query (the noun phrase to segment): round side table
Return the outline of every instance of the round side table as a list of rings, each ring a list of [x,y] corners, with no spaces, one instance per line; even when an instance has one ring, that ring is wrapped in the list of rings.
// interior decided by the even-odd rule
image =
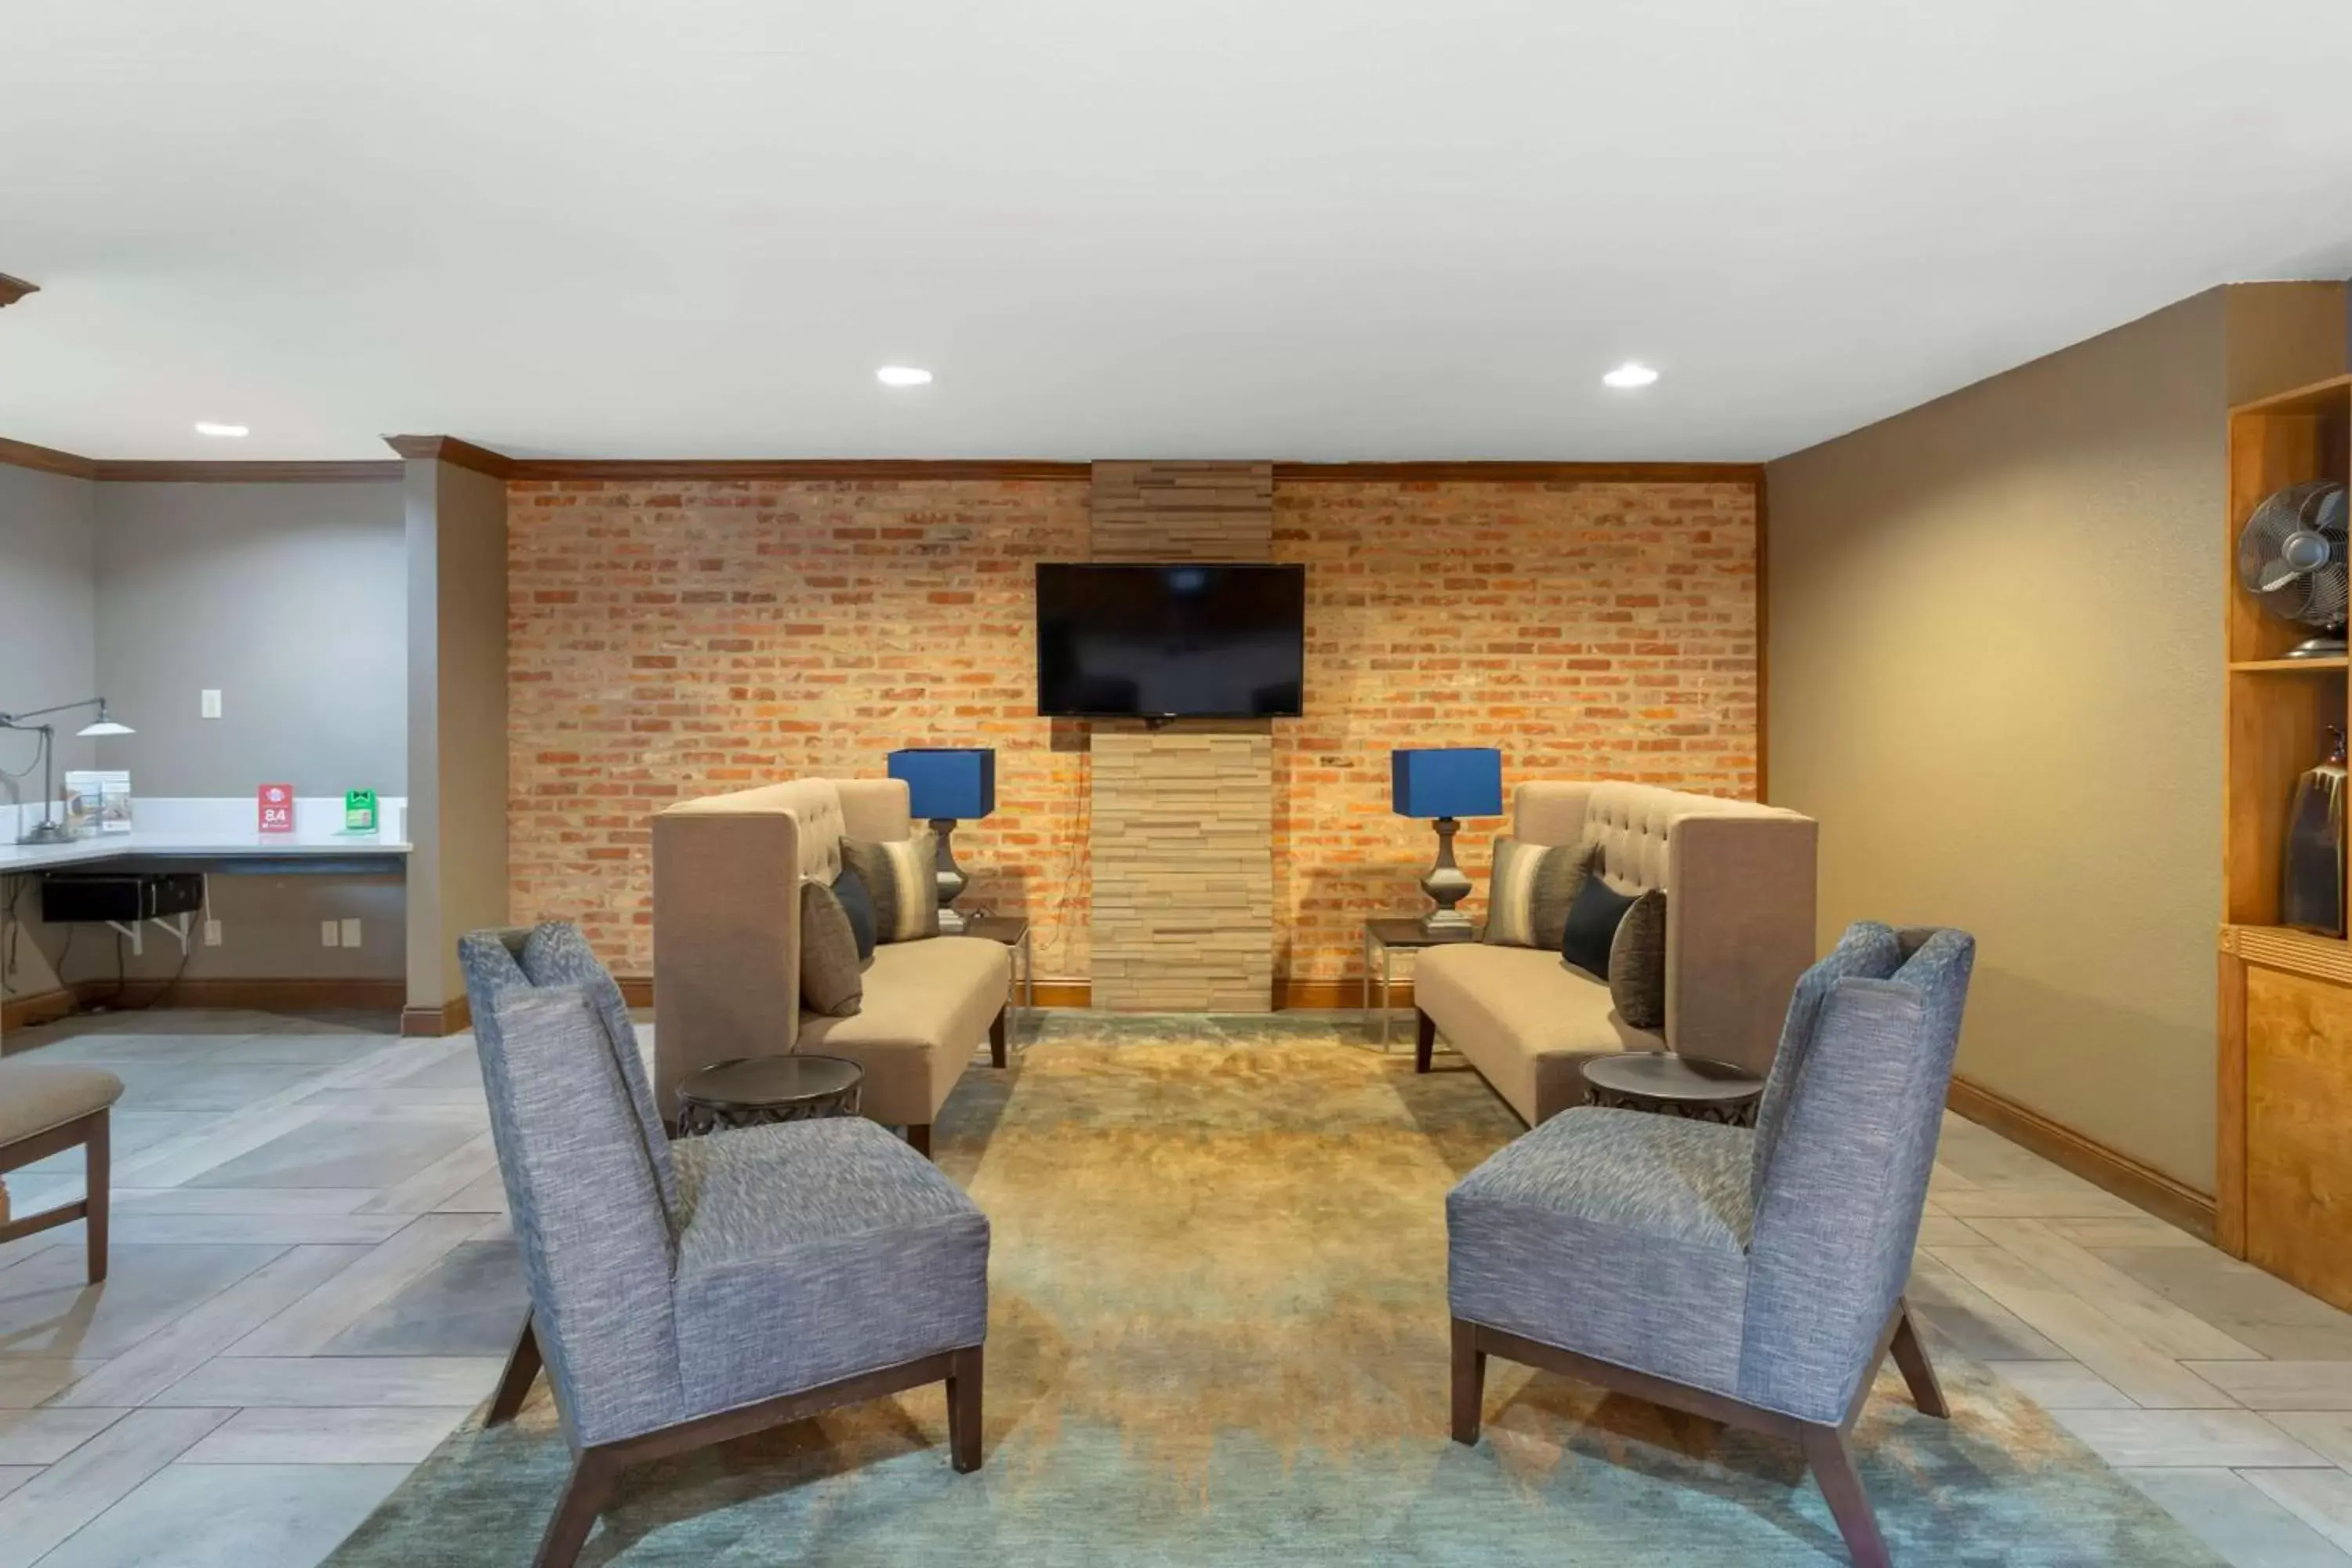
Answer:
[[[678,1131],[681,1136],[700,1135],[723,1129],[858,1114],[863,1068],[852,1060],[819,1055],[784,1054],[722,1062],[689,1074],[678,1086]]]
[[[1660,1052],[1631,1052],[1586,1061],[1583,1070],[1591,1105],[1638,1110],[1738,1126],[1753,1126],[1765,1080],[1738,1066],[1716,1059]]]

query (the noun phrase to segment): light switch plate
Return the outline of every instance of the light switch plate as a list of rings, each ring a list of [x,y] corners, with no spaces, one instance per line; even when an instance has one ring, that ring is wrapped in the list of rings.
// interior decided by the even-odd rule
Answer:
[[[341,922],[341,945],[347,948],[357,948],[362,946],[362,931],[361,919],[356,917],[346,917]]]
[[[200,693],[200,717],[208,720],[220,720],[223,715],[221,689],[203,689]]]
[[[203,945],[209,947],[219,947],[223,942],[223,926],[219,920],[207,918],[203,923]]]
[[[320,931],[322,946],[329,947],[335,947],[340,945],[341,926],[338,921],[331,919],[322,920]]]

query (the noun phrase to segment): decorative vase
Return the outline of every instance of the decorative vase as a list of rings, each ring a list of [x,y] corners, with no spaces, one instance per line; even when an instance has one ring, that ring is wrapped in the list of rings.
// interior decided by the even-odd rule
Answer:
[[[2329,757],[2303,774],[2297,784],[2288,819],[2282,882],[2281,919],[2288,926],[2336,937],[2345,935],[2345,801],[2347,773],[2345,732],[2331,726],[2332,746]]]

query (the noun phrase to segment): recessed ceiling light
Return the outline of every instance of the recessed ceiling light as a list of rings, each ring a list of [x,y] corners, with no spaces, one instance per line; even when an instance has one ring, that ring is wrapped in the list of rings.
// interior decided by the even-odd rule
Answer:
[[[886,385],[895,387],[909,387],[929,384],[934,379],[931,372],[923,368],[898,365],[885,365],[876,372],[877,380]]]
[[[1603,374],[1602,381],[1612,388],[1629,389],[1646,386],[1659,380],[1659,374],[1656,370],[1634,362],[1628,362]]]
[[[249,435],[249,429],[247,426],[206,421],[199,421],[194,424],[195,432],[207,437],[243,437]]]

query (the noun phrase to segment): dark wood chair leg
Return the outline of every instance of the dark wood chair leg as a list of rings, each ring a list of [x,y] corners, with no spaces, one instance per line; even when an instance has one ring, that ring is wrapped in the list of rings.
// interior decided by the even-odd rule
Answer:
[[[536,1339],[532,1316],[528,1310],[485,1418],[485,1426],[497,1426],[513,1418],[520,1411],[543,1363]]]
[[[998,1068],[1006,1068],[1008,1058],[1007,1009],[1001,1007],[991,1022],[989,1036],[992,1066]]]
[[[1948,1418],[1949,1408],[1906,1300],[1897,1302],[1898,1320],[1890,1344],[1891,1352],[1921,1413],[1938,1418]]]
[[[1416,1010],[1415,1070],[1421,1074],[1432,1071],[1433,1057],[1437,1030],[1434,1022],[1426,1013]]]
[[[601,1509],[611,1497],[621,1465],[608,1454],[597,1448],[589,1448],[577,1455],[567,1487],[550,1521],[534,1562],[535,1568],[570,1568],[591,1532]]]
[[[86,1174],[85,1214],[88,1281],[93,1286],[103,1282],[108,1275],[110,1172],[110,1112],[102,1110],[92,1119],[86,1142]]]
[[[910,1124],[905,1129],[906,1140],[915,1151],[928,1158],[931,1153],[931,1124]]]
[[[1889,1568],[1889,1558],[1871,1505],[1857,1471],[1845,1434],[1837,1427],[1808,1424],[1801,1429],[1801,1443],[1806,1459],[1826,1500],[1855,1568]]]
[[[1475,1325],[1457,1318],[1452,1321],[1452,1439],[1465,1446],[1475,1446],[1480,1435],[1486,1353],[1476,1347]]]
[[[958,1473],[970,1473],[981,1468],[984,1352],[980,1345],[952,1352],[951,1368],[946,1381],[951,1465]]]

